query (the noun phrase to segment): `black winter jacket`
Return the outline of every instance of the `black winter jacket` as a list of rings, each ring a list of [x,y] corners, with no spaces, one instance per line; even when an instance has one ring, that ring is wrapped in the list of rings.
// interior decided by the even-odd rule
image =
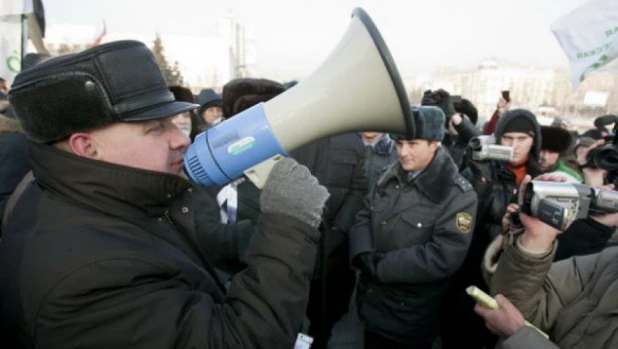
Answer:
[[[233,280],[226,294],[209,266],[203,244],[195,230],[192,184],[177,176],[115,165],[78,157],[45,145],[34,145],[32,152],[33,169],[36,180],[21,197],[9,222],[0,250],[0,316],[3,348],[10,348],[10,336],[18,333],[27,348],[291,348],[303,322],[319,236],[317,230],[291,217],[272,214],[262,215],[257,231],[247,252],[248,269]]]
[[[444,149],[438,148],[437,154],[427,169],[410,181],[398,162],[394,163],[383,175],[368,198],[366,206],[357,216],[357,222],[350,235],[350,253],[352,261],[360,253],[373,251],[378,256],[376,276],[361,274],[357,297],[359,315],[366,324],[366,329],[397,341],[413,345],[431,343],[438,333],[440,305],[450,277],[454,274],[464,261],[472,236],[477,199],[472,187],[459,173],[458,169]]]

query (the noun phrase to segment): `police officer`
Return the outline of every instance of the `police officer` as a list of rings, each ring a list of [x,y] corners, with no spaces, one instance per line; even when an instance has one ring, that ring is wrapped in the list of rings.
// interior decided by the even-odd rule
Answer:
[[[366,207],[357,215],[357,223],[350,232],[351,264],[361,270],[357,299],[359,314],[365,326],[365,348],[430,348],[438,333],[440,303],[450,278],[462,264],[470,244],[478,198],[472,187],[458,172],[458,168],[440,143],[444,136],[444,113],[435,106],[413,108],[417,136],[411,140],[395,135],[398,162],[390,166],[378,181],[367,202]]]

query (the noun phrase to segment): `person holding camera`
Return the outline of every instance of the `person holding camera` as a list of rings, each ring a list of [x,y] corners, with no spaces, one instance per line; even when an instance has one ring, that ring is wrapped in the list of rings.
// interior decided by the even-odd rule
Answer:
[[[478,116],[478,112],[475,106],[467,99],[463,99],[459,96],[451,96],[446,90],[440,89],[432,92],[431,90],[425,91],[421,104],[425,106],[437,106],[442,110],[446,118],[445,129],[446,127],[446,134],[442,143],[442,147],[448,151],[458,168],[463,169],[465,162],[465,156],[469,141],[479,134],[475,126]]]
[[[608,244],[616,228],[606,224],[605,215],[593,214],[589,213],[587,217],[574,220],[557,238],[558,243],[554,256],[554,261],[559,261],[576,256],[592,254],[602,251]],[[520,204],[513,203],[508,206],[502,222],[503,226],[503,234],[496,237],[491,243],[486,250],[482,265],[485,280],[489,280],[497,268],[497,263],[504,249],[504,245],[509,241],[511,235],[520,228],[519,224],[516,218],[521,209]],[[545,174],[540,178],[551,178],[555,181],[565,182],[565,189],[569,190],[573,189],[570,179],[559,172],[549,174]],[[614,190],[614,185],[604,185],[596,188],[604,190]],[[602,173],[596,173],[595,176],[602,180]],[[586,152],[590,150],[589,147]]]
[[[570,258],[553,264],[561,232],[538,219],[523,213],[518,214],[524,230],[513,234],[506,243],[495,272],[491,278],[491,293],[495,294],[500,308],[492,310],[477,305],[475,309],[493,333],[503,338],[501,345],[503,349],[528,348],[566,349],[575,348],[615,348],[618,344],[618,263],[618,247],[612,247],[595,254]],[[614,227],[618,226],[618,212],[597,217],[603,224]],[[534,329],[524,325],[524,318],[550,336],[548,340]],[[521,192],[530,180],[529,175],[521,184]],[[557,180],[549,176],[543,176],[537,180]]]
[[[499,121],[493,136],[496,144],[513,148],[513,156],[511,161],[507,162],[488,159],[476,160],[472,155],[472,151],[468,152],[467,167],[462,173],[474,187],[479,199],[477,215],[478,219],[470,249],[463,266],[455,275],[451,284],[445,310],[443,336],[444,348],[458,348],[463,344],[472,348],[480,348],[493,345],[496,339],[473,312],[474,302],[465,293],[466,287],[473,283],[483,290],[489,289],[483,279],[481,267],[486,248],[494,238],[503,232],[502,219],[508,205],[514,201],[518,186],[523,180],[526,174],[536,175],[540,174],[538,162],[542,139],[539,125],[534,114],[529,111],[521,109],[514,109],[505,113]]]

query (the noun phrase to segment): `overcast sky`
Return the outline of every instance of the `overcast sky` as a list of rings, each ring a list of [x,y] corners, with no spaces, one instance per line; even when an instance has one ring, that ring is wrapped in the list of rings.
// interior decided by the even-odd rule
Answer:
[[[567,60],[550,30],[551,23],[583,4],[586,0],[341,0],[183,0],[163,1],[141,0],[44,0],[47,23],[98,25],[105,19],[109,31],[210,36],[217,32],[217,21],[230,10],[256,29],[258,71],[265,76],[272,72],[303,76],[314,70],[336,44],[348,26],[351,11],[357,6],[363,7],[373,19],[389,46],[402,75],[410,75],[446,66],[470,66],[492,57],[516,63],[550,66],[566,66]],[[187,47],[187,54],[191,54],[191,47]]]

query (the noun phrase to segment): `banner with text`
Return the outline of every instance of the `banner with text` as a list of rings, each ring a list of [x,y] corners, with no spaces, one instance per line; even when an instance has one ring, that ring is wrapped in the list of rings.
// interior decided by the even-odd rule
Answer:
[[[608,71],[618,71],[617,56],[618,58],[618,0],[591,0],[564,17],[552,24],[551,29],[556,38],[570,61],[571,75],[571,80],[574,90],[593,72]]]

